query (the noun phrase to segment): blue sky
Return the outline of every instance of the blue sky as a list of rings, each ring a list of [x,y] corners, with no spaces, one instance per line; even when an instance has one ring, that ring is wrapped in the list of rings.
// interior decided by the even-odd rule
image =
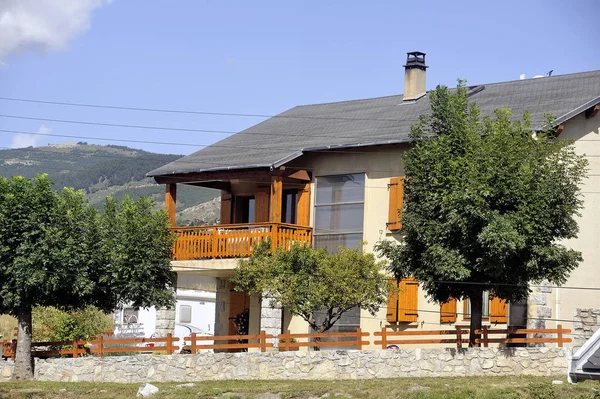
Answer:
[[[0,8],[0,35],[15,41],[0,49],[0,97],[185,110],[243,113],[276,114],[296,105],[400,94],[403,90],[403,67],[407,51],[419,50],[427,53],[427,88],[440,84],[453,86],[460,77],[474,84],[518,79],[520,75],[562,74],[600,69],[599,23],[600,2],[593,0],[553,1],[412,1],[215,1],[81,0],[82,8],[71,11],[68,0],[7,0]],[[91,109],[0,100],[0,114],[4,115],[211,130],[238,131],[261,121],[259,117],[207,116]],[[157,141],[206,145],[223,138],[223,134],[135,129],[70,124],[0,117],[0,129],[129,140]],[[84,141],[105,144],[111,141],[22,136],[0,131],[0,146]],[[188,154],[202,147],[114,142],[157,152]],[[23,41],[19,24],[38,27],[31,39]],[[41,4],[67,4],[65,9],[45,9]],[[29,3],[34,6],[17,14],[13,9]]]

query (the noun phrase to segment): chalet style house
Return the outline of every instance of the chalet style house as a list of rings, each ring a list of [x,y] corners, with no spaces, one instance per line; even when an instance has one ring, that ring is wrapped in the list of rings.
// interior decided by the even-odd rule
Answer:
[[[409,133],[411,125],[431,109],[425,83],[427,66],[424,53],[410,52],[405,65],[404,94],[398,95],[295,107],[197,152],[152,171],[148,175],[166,187],[166,208],[177,238],[172,265],[178,276],[178,286],[195,285],[212,288],[216,294],[214,333],[224,335],[236,333],[235,317],[247,310],[250,335],[262,330],[276,334],[288,329],[294,332],[308,332],[309,327],[302,319],[290,316],[284,309],[270,309],[267,303],[233,291],[229,281],[239,258],[249,256],[256,241],[271,238],[273,246],[285,246],[296,240],[334,251],[340,246],[355,247],[362,241],[367,242],[364,251],[370,251],[378,240],[397,240],[400,223],[398,210],[402,208],[403,176],[402,154],[410,147]],[[583,253],[584,260],[565,285],[569,287],[600,287],[600,115],[600,71],[593,71],[469,86],[470,101],[476,102],[484,114],[491,115],[496,108],[509,107],[518,119],[528,110],[533,126],[542,126],[545,113],[554,115],[559,138],[574,140],[578,152],[589,158],[589,176],[583,188],[585,207],[579,220],[580,237],[565,244]],[[388,308],[382,308],[376,318],[358,308],[351,311],[336,324],[333,331],[352,331],[358,327],[372,333],[386,326],[391,329],[445,329],[469,324],[469,304],[455,301],[442,306],[428,301],[417,281],[408,279],[401,282],[401,294],[388,300]],[[484,324],[554,328],[555,320],[572,320],[576,309],[597,307],[600,302],[600,290],[581,291],[545,286],[536,288],[526,303],[508,303],[486,299],[484,303]],[[175,227],[175,206],[179,184],[221,189],[221,223],[213,226]],[[572,323],[561,321],[564,327],[573,328]]]

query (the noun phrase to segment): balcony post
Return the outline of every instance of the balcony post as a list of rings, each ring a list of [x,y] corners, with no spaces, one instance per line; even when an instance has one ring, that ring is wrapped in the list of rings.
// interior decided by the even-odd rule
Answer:
[[[271,179],[269,218],[269,222],[281,222],[282,200],[282,180],[283,180],[281,176],[272,176]]]
[[[177,188],[176,183],[166,183],[165,200],[165,204],[167,215],[170,221],[170,226],[175,228],[176,222],[176,194]]]

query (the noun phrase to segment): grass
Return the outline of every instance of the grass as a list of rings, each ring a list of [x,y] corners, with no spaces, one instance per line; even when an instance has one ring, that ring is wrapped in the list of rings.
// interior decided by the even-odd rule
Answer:
[[[470,398],[497,399],[529,398],[533,399],[574,398],[600,398],[600,383],[593,381],[587,381],[573,385],[567,384],[565,378],[527,377],[464,377],[460,378],[410,378],[355,381],[211,381],[199,382],[193,387],[177,388],[178,383],[155,383],[161,391],[152,398],[237,399],[294,399],[327,397],[331,399],[351,398],[356,399],[367,398],[456,399]],[[95,398],[106,398],[115,399],[135,397],[139,384],[22,382],[0,382],[0,398],[13,399]],[[563,380],[563,385],[551,385],[553,379]]]

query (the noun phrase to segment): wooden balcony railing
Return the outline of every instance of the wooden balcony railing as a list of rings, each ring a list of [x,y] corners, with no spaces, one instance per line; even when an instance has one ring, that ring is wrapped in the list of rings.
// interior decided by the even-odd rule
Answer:
[[[179,227],[171,229],[177,236],[174,251],[174,260],[186,260],[244,257],[250,256],[254,247],[264,240],[271,239],[273,248],[282,247],[288,248],[295,242],[310,243],[312,238],[312,228],[308,227],[282,223],[267,222],[265,223],[217,225],[206,226]]]

